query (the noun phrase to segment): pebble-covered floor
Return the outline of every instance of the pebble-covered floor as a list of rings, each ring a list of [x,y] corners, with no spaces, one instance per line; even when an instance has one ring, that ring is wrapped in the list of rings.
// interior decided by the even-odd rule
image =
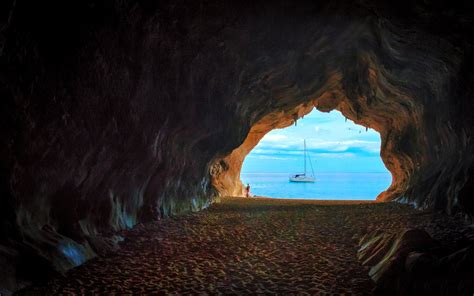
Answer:
[[[363,295],[370,294],[374,284],[367,275],[368,270],[360,265],[356,256],[359,237],[370,230],[380,228],[390,231],[397,231],[407,227],[425,228],[438,239],[450,240],[450,235],[457,235],[455,231],[443,231],[454,227],[452,219],[443,215],[416,211],[409,206],[393,203],[372,203],[284,200],[257,198],[251,199],[227,198],[204,211],[137,226],[124,234],[126,238],[120,250],[112,255],[94,259],[60,277],[54,279],[43,286],[32,287],[22,293],[39,295],[70,294],[104,294],[108,295],[139,294],[252,294]]]

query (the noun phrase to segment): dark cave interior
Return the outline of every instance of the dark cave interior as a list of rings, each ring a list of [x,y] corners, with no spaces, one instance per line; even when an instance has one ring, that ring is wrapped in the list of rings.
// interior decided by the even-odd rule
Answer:
[[[315,107],[322,111],[338,110],[356,123],[377,130],[382,137],[381,157],[393,176],[392,186],[378,196],[378,201],[396,201],[464,217],[469,223],[474,213],[473,93],[474,89],[473,59],[474,11],[471,2],[446,4],[442,1],[326,1],[157,1],[14,1],[1,3],[0,28],[0,80],[2,145],[0,215],[0,262],[7,267],[0,272],[0,286],[12,291],[35,279],[47,278],[49,273],[66,271],[117,246],[116,232],[146,222],[205,208],[225,196],[241,195],[240,170],[244,158],[268,131],[290,125]]]

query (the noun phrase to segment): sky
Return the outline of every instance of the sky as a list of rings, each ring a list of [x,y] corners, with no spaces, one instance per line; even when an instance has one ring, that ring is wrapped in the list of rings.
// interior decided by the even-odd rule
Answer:
[[[365,127],[357,125],[349,119],[346,121],[344,116],[338,111],[325,113],[315,109],[297,122],[297,126],[292,126],[282,129],[277,129],[267,133],[264,137],[245,159],[242,169],[242,173],[298,173],[303,171],[303,142],[306,138],[307,151],[311,159],[315,174],[322,172],[388,172],[380,157],[380,147],[381,143],[380,136],[375,130],[370,129],[366,131]]]

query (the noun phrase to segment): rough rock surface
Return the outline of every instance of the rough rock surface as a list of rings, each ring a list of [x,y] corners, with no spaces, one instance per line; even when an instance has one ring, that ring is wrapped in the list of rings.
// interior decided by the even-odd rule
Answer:
[[[358,257],[363,265],[370,267],[369,275],[376,284],[375,294],[383,295],[471,295],[474,291],[474,284],[472,280],[474,276],[474,248],[472,242],[460,240],[442,244],[432,238],[426,231],[419,229],[411,229],[393,233],[389,233],[379,230],[366,234],[359,243]]]
[[[243,158],[263,134],[274,128],[290,124],[313,105],[323,111],[337,109],[357,123],[376,129],[382,136],[382,159],[394,177],[391,187],[379,196],[380,200],[398,199],[418,206],[473,213],[473,91],[472,8],[469,3],[457,6],[428,1],[420,2],[405,1],[389,4],[378,1],[210,1],[123,1],[119,0],[27,1],[6,0],[0,4],[1,179],[0,211],[2,256],[23,258],[29,262],[29,270],[66,270],[93,257],[104,248],[113,248],[117,240],[111,234],[141,222],[206,207],[221,194],[239,193],[238,173]],[[27,276],[19,263],[15,282]]]
[[[436,247],[436,242],[424,231],[416,229],[403,231],[401,234],[397,234],[388,235],[384,233],[369,233],[361,241],[361,247],[359,251],[359,258],[364,265],[372,266],[369,274],[374,281],[379,282],[384,280],[389,281],[393,280],[391,272],[396,272],[399,267],[403,267],[403,260],[399,265],[399,259],[406,258],[410,252],[419,251],[424,251],[432,249]]]

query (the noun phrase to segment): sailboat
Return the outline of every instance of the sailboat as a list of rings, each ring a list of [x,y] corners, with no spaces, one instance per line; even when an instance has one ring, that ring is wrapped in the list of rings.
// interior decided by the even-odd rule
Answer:
[[[309,159],[309,161],[311,168],[312,174],[311,176],[307,175],[307,171],[306,158],[310,156],[306,154],[306,142],[304,139],[304,173],[295,174],[290,176],[289,181],[292,182],[300,182],[313,183],[315,182],[313,166],[312,167],[311,159]]]

